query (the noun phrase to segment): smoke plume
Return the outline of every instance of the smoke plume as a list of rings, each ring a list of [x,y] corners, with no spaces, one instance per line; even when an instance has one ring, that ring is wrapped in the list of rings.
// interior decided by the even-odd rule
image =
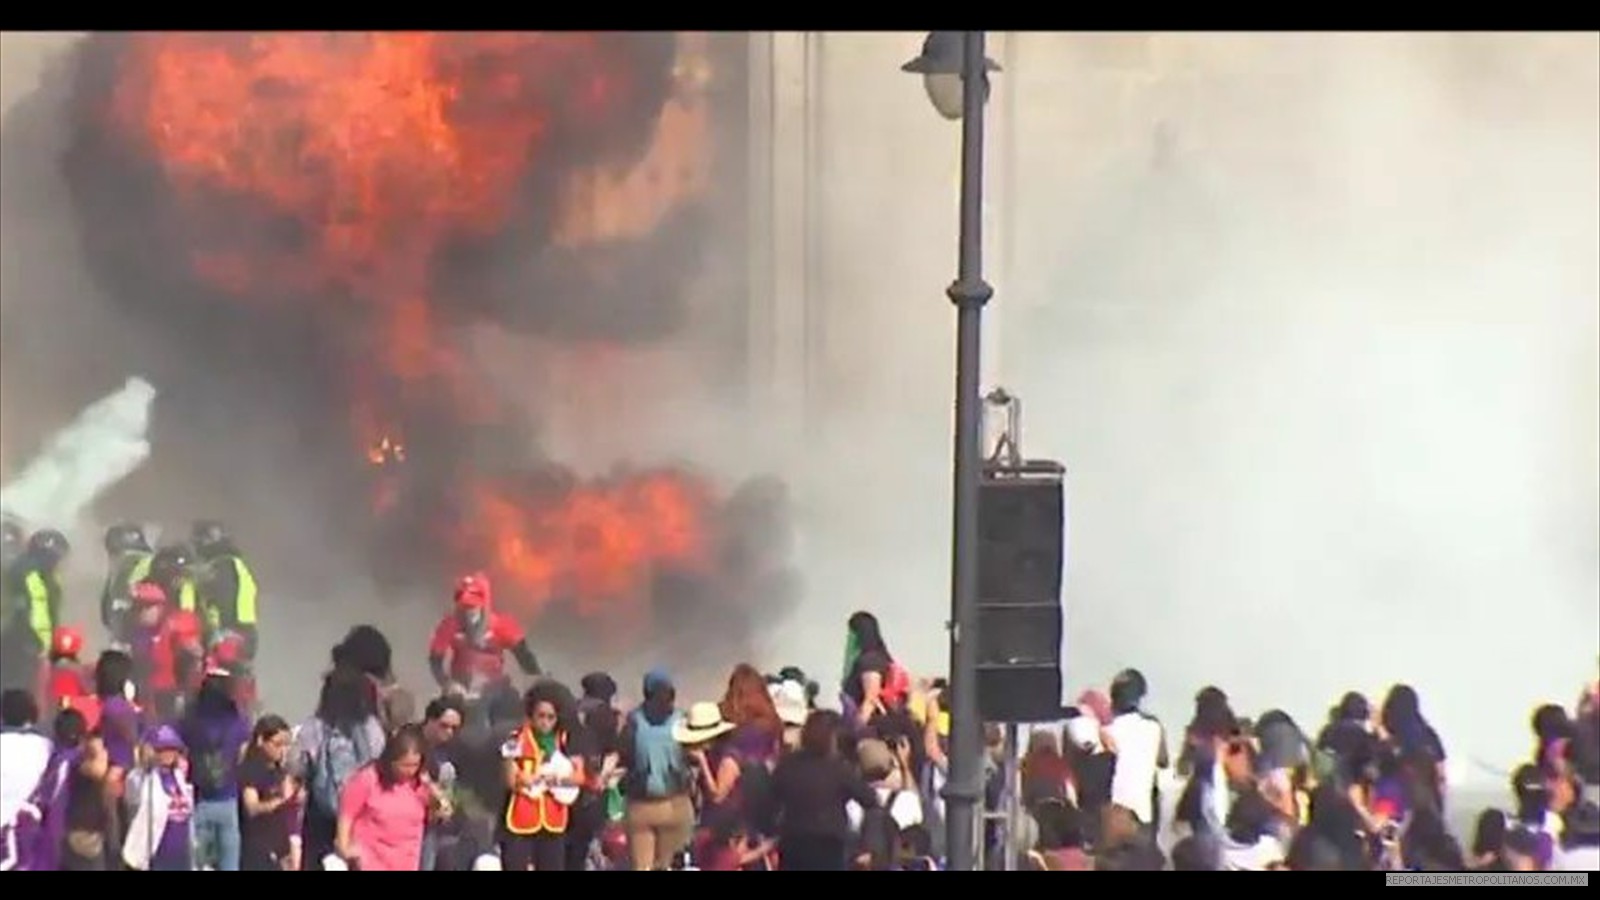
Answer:
[[[1025,401],[1025,449],[1069,465],[1068,667],[1075,687],[1104,683],[1120,666],[1141,666],[1168,721],[1186,717],[1194,691],[1216,682],[1253,710],[1277,704],[1314,723],[1341,691],[1413,682],[1460,760],[1478,757],[1506,766],[1526,752],[1525,715],[1535,701],[1568,702],[1594,670],[1600,566],[1597,304],[1600,189],[1600,50],[1594,35],[1027,35],[990,36],[1000,61],[989,112],[989,275],[998,290],[988,318],[1000,346],[994,374]],[[832,671],[843,613],[873,607],[889,625],[889,643],[927,671],[942,668],[948,583],[948,469],[953,313],[939,295],[954,271],[956,129],[935,119],[912,80],[881,74],[915,53],[918,36],[826,35],[823,83],[850,84],[823,107],[827,191],[853,200],[827,207],[826,368],[854,379],[822,386],[819,420],[834,417],[836,461],[810,513],[849,532],[806,554],[816,620],[811,661]],[[871,243],[870,261],[844,251]]]

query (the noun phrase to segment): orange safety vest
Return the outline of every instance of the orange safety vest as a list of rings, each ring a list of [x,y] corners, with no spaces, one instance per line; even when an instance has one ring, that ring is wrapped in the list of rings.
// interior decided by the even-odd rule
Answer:
[[[530,797],[521,791],[513,790],[510,794],[505,816],[505,825],[510,834],[524,836],[546,833],[554,835],[562,834],[567,830],[569,819],[569,807],[558,802],[548,791],[537,798]],[[542,753],[529,725],[524,724],[516,734],[517,754],[513,761],[523,775],[532,777],[543,763]],[[557,748],[564,753],[566,749],[566,734],[557,733]],[[573,759],[577,776],[583,776],[581,760]]]

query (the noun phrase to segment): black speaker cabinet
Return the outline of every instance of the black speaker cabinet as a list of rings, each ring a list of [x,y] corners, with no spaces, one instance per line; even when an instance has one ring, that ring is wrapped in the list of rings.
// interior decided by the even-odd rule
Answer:
[[[1065,627],[1061,599],[1064,547],[1064,484],[1059,464],[1034,462],[1021,469],[990,469],[981,485],[979,508],[980,556],[979,560],[978,687],[980,709],[986,722],[1019,723],[1059,720],[1061,713],[1061,646]]]

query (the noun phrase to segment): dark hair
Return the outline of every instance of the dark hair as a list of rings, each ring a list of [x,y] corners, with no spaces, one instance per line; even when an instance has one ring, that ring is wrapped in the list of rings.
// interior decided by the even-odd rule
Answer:
[[[1317,831],[1307,828],[1296,833],[1287,850],[1287,866],[1294,871],[1340,871],[1345,869],[1343,856],[1336,845]]]
[[[608,702],[615,698],[618,689],[615,680],[608,674],[604,672],[593,672],[584,676],[579,683],[585,697],[597,699]]]
[[[555,711],[557,716],[557,731],[571,733],[576,727],[576,701],[571,692],[565,685],[553,680],[543,680],[530,687],[524,696],[523,711],[531,720],[537,707],[541,704],[549,703]]]
[[[1208,851],[1213,846],[1191,835],[1178,841],[1173,847],[1171,853],[1171,860],[1174,871],[1213,871],[1215,867]]]
[[[1269,832],[1276,812],[1268,801],[1255,790],[1247,790],[1242,793],[1229,810],[1226,821],[1226,833],[1233,842],[1243,845],[1252,845]]]
[[[335,667],[347,667],[383,682],[392,678],[392,648],[385,636],[376,627],[369,625],[359,625],[351,629],[340,643],[333,648],[332,660]]]
[[[287,721],[278,715],[268,714],[260,717],[256,722],[252,730],[252,743],[259,743],[283,733],[291,731],[291,727]]]
[[[232,694],[232,678],[228,674],[219,672],[206,675],[198,689],[192,714],[194,719],[215,721],[236,718],[240,712]]]
[[[838,712],[831,710],[816,710],[809,714],[802,728],[800,739],[800,751],[808,754],[821,757],[835,757],[839,753],[840,737],[844,730],[844,720]]]
[[[375,771],[380,785],[385,791],[393,788],[400,782],[395,773],[396,763],[406,756],[414,753],[421,756],[425,744],[421,728],[418,724],[408,724],[402,726],[389,736],[382,752],[375,762]],[[420,782],[421,774],[420,767],[416,777]]]
[[[1085,841],[1085,831],[1083,817],[1077,808],[1064,801],[1050,800],[1035,805],[1032,814],[1038,827],[1037,848],[1044,851],[1083,847]]]
[[[96,662],[94,673],[95,692],[97,696],[104,698],[124,696],[125,685],[132,680],[133,666],[131,657],[125,652],[114,650],[106,650],[101,653]]]
[[[882,636],[880,624],[873,614],[865,611],[858,611],[850,616],[847,622],[847,628],[855,637],[858,652],[877,651],[889,656],[889,651]]]
[[[464,705],[458,697],[451,695],[436,697],[426,705],[424,712],[424,720],[430,722],[437,721],[449,712],[454,712],[459,716],[465,716]]]
[[[0,696],[0,725],[9,728],[25,728],[37,724],[40,713],[38,703],[30,691],[19,689],[7,689]]]
[[[1354,691],[1345,693],[1331,712],[1329,717],[1333,721],[1343,721],[1366,722],[1371,716],[1370,704],[1364,695]]]
[[[1535,710],[1531,720],[1531,728],[1542,746],[1556,740],[1574,737],[1575,728],[1565,709],[1556,704],[1546,704]]]
[[[1147,680],[1139,670],[1129,668],[1124,670],[1115,677],[1108,693],[1113,712],[1120,715],[1137,711],[1148,692]]]
[[[1507,828],[1507,816],[1502,810],[1491,808],[1483,811],[1476,820],[1472,845],[1472,851],[1475,856],[1494,855],[1498,856],[1503,849]]]
[[[367,675],[354,669],[342,667],[337,667],[325,676],[314,716],[328,726],[347,731],[358,727],[369,718],[377,715],[376,699]]]
[[[89,731],[87,720],[81,711],[73,708],[67,708],[58,712],[53,723],[53,733],[55,741],[59,747],[76,748],[88,737]]]
[[[1420,706],[1420,699],[1414,688],[1405,684],[1395,684],[1389,691],[1381,707],[1380,720],[1394,742],[1407,749],[1425,749],[1413,746],[1419,741],[1426,740],[1427,723]]]

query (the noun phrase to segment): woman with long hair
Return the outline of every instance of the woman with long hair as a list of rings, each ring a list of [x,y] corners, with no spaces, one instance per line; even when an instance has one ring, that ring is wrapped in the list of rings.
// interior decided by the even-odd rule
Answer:
[[[718,738],[705,748],[701,774],[702,822],[708,824],[717,817],[732,818],[755,834],[765,834],[770,828],[770,773],[781,749],[784,729],[764,676],[750,664],[739,664],[732,672],[725,695],[718,705],[723,720],[734,727],[729,733]]]
[[[361,767],[350,779],[341,792],[337,822],[336,852],[351,868],[369,871],[420,871],[424,831],[431,810],[448,814],[447,802],[434,789],[423,768],[423,753],[425,741],[421,726],[413,724],[401,727],[386,743],[379,758]]]
[[[852,799],[865,811],[878,807],[878,796],[840,752],[841,737],[847,734],[846,723],[838,712],[822,710],[811,713],[802,729],[800,748],[782,758],[773,773],[773,800],[777,810],[779,870],[808,871],[845,871],[851,834],[847,805]]]
[[[300,791],[298,783],[287,771],[286,764],[292,743],[291,728],[285,720],[275,715],[266,715],[257,721],[252,731],[250,743],[238,771],[241,815],[240,866],[244,871],[275,871],[293,868],[292,817]]]
[[[133,661],[126,652],[108,650],[101,653],[96,662],[93,679],[96,694],[100,701],[100,733],[111,768],[107,781],[113,796],[120,800],[125,776],[135,767],[137,747],[144,724],[140,710],[131,700],[133,689]]]
[[[376,699],[366,675],[341,665],[325,676],[315,714],[301,726],[291,758],[291,771],[308,787],[302,829],[303,842],[302,867],[307,870],[319,870],[323,858],[333,851],[340,797],[346,783],[360,768],[381,756],[385,745],[384,730],[378,718]]]
[[[196,798],[194,826],[198,864],[222,871],[237,871],[241,862],[238,767],[251,741],[251,725],[236,704],[232,677],[222,672],[214,672],[205,677],[179,730],[180,735],[189,749],[190,775]]]
[[[910,684],[904,672],[894,660],[882,635],[878,620],[870,612],[858,611],[847,620],[847,638],[841,684],[841,698],[844,708],[858,728],[867,726],[879,718],[902,709],[908,696]]]

